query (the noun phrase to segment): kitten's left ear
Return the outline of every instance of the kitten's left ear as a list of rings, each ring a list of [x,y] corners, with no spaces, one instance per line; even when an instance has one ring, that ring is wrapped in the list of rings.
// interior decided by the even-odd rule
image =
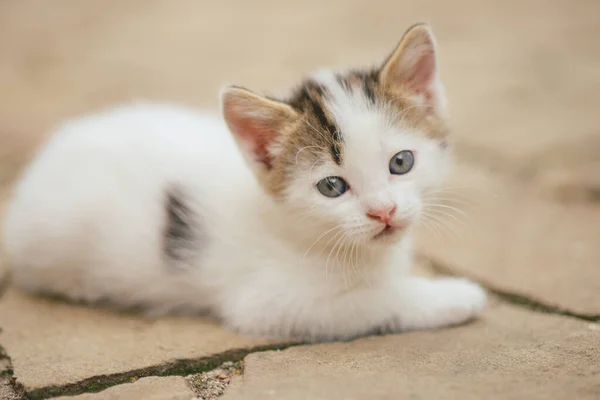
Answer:
[[[434,36],[429,26],[425,24],[416,24],[407,30],[396,49],[386,61],[380,72],[379,78],[383,85],[406,93],[421,103],[435,108],[441,111],[445,105],[445,100],[442,86],[439,80],[437,72],[436,47]]]
[[[224,88],[221,92],[221,104],[223,116],[230,130],[235,138],[246,158],[250,163],[252,168],[260,173],[268,172],[273,166],[274,161],[281,149],[283,134],[286,130],[297,118],[297,113],[287,104],[260,96],[246,89],[239,87],[232,86]]]

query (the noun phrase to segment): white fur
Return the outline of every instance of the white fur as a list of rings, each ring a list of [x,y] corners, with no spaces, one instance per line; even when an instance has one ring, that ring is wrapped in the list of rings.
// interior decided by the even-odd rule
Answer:
[[[249,335],[305,338],[311,340],[346,339],[378,330],[393,331],[432,328],[461,323],[479,314],[485,304],[485,292],[477,285],[462,279],[447,278],[432,280],[407,276],[411,262],[410,229],[387,240],[371,241],[382,225],[365,217],[366,208],[389,201],[398,204],[397,218],[416,220],[421,208],[420,200],[425,190],[434,190],[446,168],[446,157],[437,144],[406,128],[391,125],[388,110],[375,110],[357,93],[345,95],[327,75],[324,79],[334,95],[329,107],[344,133],[344,165],[329,163],[312,166],[298,165],[298,173],[292,178],[284,201],[275,201],[262,191],[221,118],[173,106],[144,104],[125,106],[69,122],[59,129],[29,167],[16,188],[5,219],[4,236],[6,252],[13,269],[15,283],[31,291],[60,294],[72,299],[88,301],[108,300],[122,306],[142,305],[154,312],[206,310],[221,318],[227,326]],[[165,190],[176,183],[191,199],[203,238],[197,245],[200,250],[188,263],[172,266],[164,257],[162,244],[165,219]],[[314,185],[318,180],[331,175],[344,176],[352,186],[352,192],[331,200],[319,194]],[[412,149],[418,156],[414,170],[403,176],[390,176],[388,169],[389,158],[402,149]],[[343,235],[336,236],[336,226],[342,224]]]

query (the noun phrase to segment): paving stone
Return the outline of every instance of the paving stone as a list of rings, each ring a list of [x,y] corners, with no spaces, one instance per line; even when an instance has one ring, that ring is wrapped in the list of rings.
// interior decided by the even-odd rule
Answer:
[[[234,349],[242,349],[267,344],[266,341],[242,337],[201,318],[167,317],[152,321],[133,315],[118,314],[107,310],[94,309],[26,295],[11,288],[0,302],[0,320],[2,324],[0,343],[11,357],[15,378],[29,391],[50,386],[59,386],[77,382],[94,376],[120,373],[154,366],[178,360],[207,357]]]
[[[557,169],[546,171],[538,176],[537,181],[539,185],[540,192],[550,198],[570,203],[575,202],[600,203],[600,161],[579,168],[575,167],[567,169]]]
[[[600,203],[600,131],[583,140],[561,143],[547,149],[531,159],[528,166],[524,171],[526,176],[533,182],[537,183],[540,193],[546,197],[567,203],[579,202]],[[560,157],[551,156],[560,154]]]
[[[459,213],[443,207],[437,210],[452,216],[442,217],[445,235],[437,238],[432,229],[422,229],[417,245],[419,252],[447,266],[457,273],[467,275],[498,289],[526,296],[549,305],[557,306],[575,313],[600,316],[600,207],[586,203],[564,203],[541,196],[526,183],[509,180],[505,177],[489,173],[471,166],[458,166],[448,186],[455,188],[442,196],[453,199],[443,205],[459,208]],[[468,217],[463,217],[460,213],[466,213]]]
[[[596,67],[599,55],[593,50],[594,42],[583,38],[589,35],[596,36],[600,33],[600,3],[585,2],[586,6],[570,7],[568,1],[554,1],[533,19],[522,16],[539,8],[535,2],[520,3],[526,8],[508,10],[517,3],[508,2],[497,8],[483,2],[477,5],[495,15],[484,16],[481,10],[475,15],[470,12],[464,16],[468,21],[468,29],[448,31],[446,38],[441,39],[442,51],[448,56],[442,59],[452,114],[456,128],[455,135],[460,141],[473,146],[475,154],[497,154],[514,163],[525,163],[534,155],[558,143],[577,142],[598,133],[597,110],[600,106],[600,70]],[[509,30],[491,28],[501,21],[511,25]],[[569,54],[566,58],[560,54]]]
[[[90,393],[74,396],[68,396],[53,398],[55,400],[154,400],[192,400],[196,397],[186,383],[184,377],[174,376],[171,377],[150,377],[142,378],[132,383],[128,383],[112,387],[97,393]]]
[[[245,359],[245,371],[243,377],[235,378],[221,400],[258,400],[275,399],[298,400],[426,399],[497,400],[524,398],[531,400],[600,399],[600,331],[599,326],[564,317],[535,313],[504,305],[489,310],[483,319],[468,325],[444,330],[365,338],[352,342],[295,347],[286,350],[250,354]]]

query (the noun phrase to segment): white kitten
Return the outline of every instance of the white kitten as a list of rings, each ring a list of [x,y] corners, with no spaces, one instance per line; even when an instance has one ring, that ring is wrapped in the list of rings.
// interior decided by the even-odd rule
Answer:
[[[416,25],[407,31],[398,47],[380,69],[340,73],[322,72],[304,83],[286,100],[269,99],[235,86],[222,91],[223,119],[164,104],[127,106],[69,122],[58,131],[26,171],[9,206],[4,227],[5,247],[17,284],[31,291],[56,294],[89,302],[104,300],[122,306],[141,306],[153,312],[207,311],[219,317],[228,326],[246,334],[324,340],[349,338],[377,331],[389,332],[440,327],[463,322],[481,313],[487,299],[482,288],[464,279],[426,279],[407,276],[411,261],[410,231],[419,216],[423,198],[435,192],[448,166],[443,96],[437,76],[433,35],[426,25]]]

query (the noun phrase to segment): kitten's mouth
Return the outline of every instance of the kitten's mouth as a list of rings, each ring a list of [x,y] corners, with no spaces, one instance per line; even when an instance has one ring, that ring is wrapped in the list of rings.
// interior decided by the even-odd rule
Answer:
[[[399,230],[399,228],[396,228],[386,224],[385,228],[378,233],[373,237],[374,241],[382,238],[391,236]]]
[[[373,240],[384,239],[392,236],[408,227],[409,223],[407,219],[399,222],[396,221],[392,223],[392,225],[388,224],[378,233],[373,237]]]

